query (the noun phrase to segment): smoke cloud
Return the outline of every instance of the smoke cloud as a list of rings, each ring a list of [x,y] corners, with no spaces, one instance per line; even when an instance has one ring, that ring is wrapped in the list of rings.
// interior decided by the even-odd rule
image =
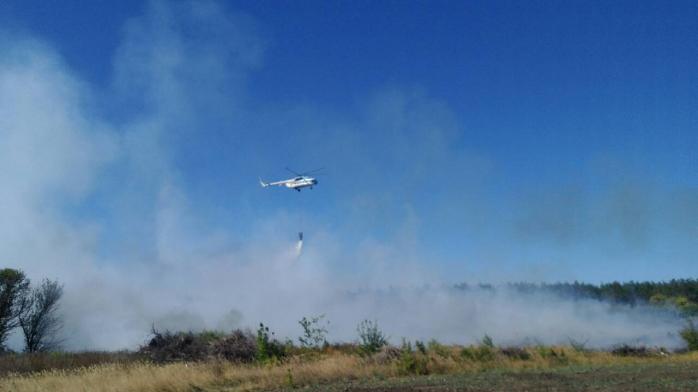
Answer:
[[[441,286],[454,281],[441,273],[463,260],[448,260],[438,267],[433,263],[444,255],[422,243],[478,242],[482,251],[465,253],[466,262],[510,257],[500,252],[502,241],[512,240],[508,253],[517,253],[517,244],[551,240],[557,244],[592,243],[606,225],[628,244],[644,243],[656,237],[654,220],[666,223],[677,233],[696,236],[696,189],[658,195],[654,202],[632,187],[614,188],[609,197],[581,199],[574,192],[554,196],[545,204],[528,203],[511,223],[489,198],[497,186],[489,181],[497,165],[486,156],[456,146],[462,143],[458,121],[447,105],[416,89],[384,88],[371,96],[357,114],[339,113],[306,103],[287,107],[258,107],[246,97],[249,74],[264,64],[264,41],[251,18],[229,12],[216,3],[151,2],[142,15],[127,22],[113,62],[113,78],[106,89],[84,82],[49,44],[38,39],[8,32],[0,33],[0,167],[4,168],[0,181],[0,258],[4,266],[24,269],[32,279],[52,278],[66,285],[62,305],[67,349],[130,349],[145,342],[151,325],[165,329],[237,328],[268,324],[281,336],[298,337],[300,317],[325,313],[330,323],[330,340],[355,340],[355,326],[363,319],[376,319],[395,343],[401,337],[470,344],[488,334],[500,343],[559,343],[571,338],[599,346],[628,342],[677,347],[681,320],[640,307],[628,308],[593,302],[485,291],[458,292]],[[272,208],[255,186],[258,173],[272,173],[270,143],[289,147],[282,159],[304,150],[302,165],[330,161],[337,179],[320,197],[316,194]],[[454,271],[466,281],[510,279],[518,274],[468,275],[485,269],[459,267]],[[208,186],[204,172],[229,185],[222,196],[202,196]],[[671,197],[676,207],[663,212],[653,209]],[[233,168],[231,177],[218,165],[221,155]],[[361,187],[339,178],[344,172],[361,181]],[[306,241],[294,242],[300,228],[307,234]],[[445,233],[425,230],[443,225]]]

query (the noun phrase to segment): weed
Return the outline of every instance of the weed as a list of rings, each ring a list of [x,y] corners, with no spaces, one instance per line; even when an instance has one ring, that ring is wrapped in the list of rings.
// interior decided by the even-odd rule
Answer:
[[[619,356],[628,356],[643,357],[650,356],[651,352],[644,346],[632,346],[627,344],[623,344],[615,347],[611,350],[611,354]]]
[[[410,342],[403,340],[402,346],[400,350],[400,355],[397,362],[397,370],[399,375],[424,375],[429,374],[428,367],[428,357],[418,351],[414,353]]]
[[[587,348],[586,347],[588,340],[588,339],[584,341],[579,341],[572,338],[568,338],[569,343],[570,345],[576,352],[581,353],[587,352]]]
[[[450,350],[445,345],[441,344],[437,341],[433,339],[429,341],[428,345],[428,349],[429,351],[434,353],[439,356],[445,358],[450,356]]]
[[[493,348],[483,345],[478,346],[471,346],[462,348],[460,354],[461,358],[475,362],[487,362],[491,361],[495,359],[495,352]]]
[[[387,344],[387,339],[379,327],[376,321],[364,320],[357,326],[357,330],[360,340],[360,349],[366,354],[372,354],[377,352],[381,348]]]
[[[293,376],[290,368],[287,369],[287,370],[285,382],[286,386],[290,388],[295,388],[295,386]]]
[[[531,355],[525,348],[517,347],[507,347],[500,349],[500,353],[508,358],[516,360],[522,360],[526,361],[531,359]]]
[[[485,334],[481,342],[481,345],[491,348],[495,348],[493,340],[489,335]]]
[[[258,361],[264,363],[275,362],[284,357],[285,357],[287,351],[285,345],[274,338],[274,332],[270,332],[270,329],[261,322],[257,332],[256,344],[257,342],[257,350],[256,357]]]
[[[698,329],[694,324],[693,320],[689,319],[688,324],[685,328],[680,331],[681,336],[687,344],[688,351],[694,351],[698,350]]]
[[[415,346],[416,348],[421,354],[426,355],[427,351],[425,344],[421,341],[417,340],[416,342],[415,340]]]
[[[319,316],[309,318],[303,317],[299,322],[299,323],[303,329],[303,336],[298,338],[303,348],[316,348],[327,344],[326,336],[328,331],[326,327],[330,322],[321,323],[325,316],[324,314]]]

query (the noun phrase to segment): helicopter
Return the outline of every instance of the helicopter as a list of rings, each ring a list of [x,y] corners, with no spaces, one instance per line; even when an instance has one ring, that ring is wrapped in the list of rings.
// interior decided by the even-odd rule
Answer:
[[[295,177],[290,179],[284,180],[268,183],[264,182],[261,178],[259,180],[262,187],[265,188],[269,186],[284,186],[290,189],[293,189],[300,192],[302,188],[308,187],[311,189],[318,184],[318,180],[315,178],[308,175],[315,173],[323,169],[322,168],[307,172],[303,173],[299,173],[292,170],[286,167],[286,171],[287,170],[295,175]]]

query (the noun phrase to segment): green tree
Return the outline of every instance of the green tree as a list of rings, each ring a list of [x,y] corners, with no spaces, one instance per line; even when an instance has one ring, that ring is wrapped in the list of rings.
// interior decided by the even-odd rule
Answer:
[[[23,313],[25,304],[23,299],[27,296],[30,282],[22,271],[14,269],[5,268],[0,270],[0,352],[7,350],[6,341],[11,331],[18,326],[19,319],[19,315]]]

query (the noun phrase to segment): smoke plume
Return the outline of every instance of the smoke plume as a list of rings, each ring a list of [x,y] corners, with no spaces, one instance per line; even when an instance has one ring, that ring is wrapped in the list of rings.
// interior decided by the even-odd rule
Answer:
[[[531,247],[542,246],[555,252],[534,254],[555,261],[564,250],[586,257],[594,244],[604,243],[609,253],[620,251],[596,229],[606,226],[623,244],[634,245],[675,232],[672,241],[686,243],[696,232],[696,189],[673,193],[677,208],[657,209],[667,196],[659,191],[656,202],[631,186],[609,191],[611,195],[581,199],[563,193],[513,210],[501,211],[490,193],[501,186],[491,181],[498,165],[485,155],[457,147],[462,130],[449,106],[418,89],[383,88],[370,96],[363,107],[348,113],[317,104],[259,105],[248,99],[249,75],[265,63],[265,41],[252,18],[230,12],[215,2],[151,2],[142,15],[126,22],[107,87],[88,84],[47,41],[11,32],[0,33],[0,194],[0,258],[3,266],[23,269],[33,280],[56,279],[66,286],[62,305],[67,349],[132,349],[145,342],[152,324],[161,329],[253,328],[262,321],[282,336],[299,336],[298,320],[305,316],[327,314],[330,340],[355,340],[358,322],[374,318],[396,344],[399,338],[437,339],[450,343],[473,343],[487,333],[500,343],[560,343],[571,338],[602,346],[625,342],[677,347],[680,319],[648,310],[542,296],[520,296],[504,291],[459,291],[443,287],[459,281],[526,279],[517,265],[534,264]],[[310,193],[292,194],[256,187],[257,175],[273,172],[281,159],[291,159],[300,152],[302,163],[332,162],[332,178]],[[451,244],[478,245],[458,258],[441,251]],[[657,233],[655,222],[667,223],[672,231]],[[306,245],[292,238],[300,229],[306,233]],[[269,145],[286,146],[280,159]]]

